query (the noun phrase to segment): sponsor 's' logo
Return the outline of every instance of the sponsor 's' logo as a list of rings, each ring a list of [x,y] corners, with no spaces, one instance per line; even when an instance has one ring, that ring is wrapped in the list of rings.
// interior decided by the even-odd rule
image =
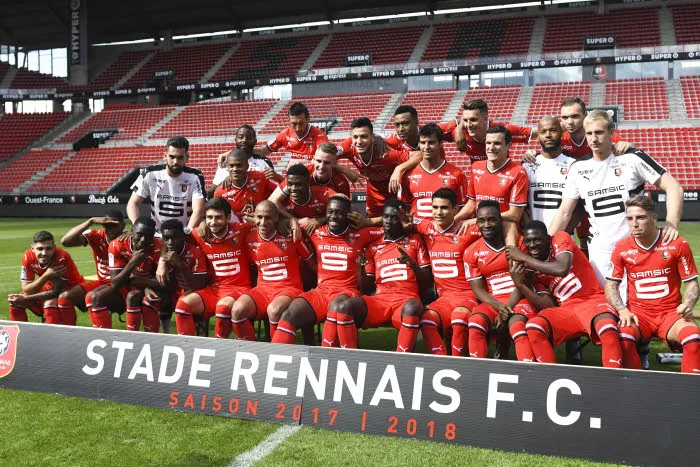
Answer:
[[[10,326],[0,326],[0,378],[7,376],[13,369],[15,364],[18,339],[18,336],[20,331],[19,326],[15,325]]]

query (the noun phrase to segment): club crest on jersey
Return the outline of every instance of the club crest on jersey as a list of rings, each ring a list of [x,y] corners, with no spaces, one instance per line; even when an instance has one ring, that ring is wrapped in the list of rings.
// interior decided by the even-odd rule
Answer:
[[[20,332],[19,326],[15,325],[10,326],[0,326],[0,378],[6,376],[11,372],[15,365],[18,340],[18,336]]]
[[[506,184],[506,180],[504,179],[500,179],[499,181],[499,185],[501,186],[505,186]]]
[[[187,192],[188,186],[187,184],[181,184],[181,189],[183,193]]]
[[[442,184],[443,186],[447,186],[448,182],[448,180],[446,179],[442,179]]]
[[[620,176],[622,173],[622,169],[618,167],[614,169],[614,175],[616,176]]]
[[[560,169],[560,173],[563,175],[568,175],[568,167],[563,167]]]
[[[283,242],[279,244],[280,248],[280,249],[285,250],[286,250],[287,247],[286,242]]]
[[[669,257],[669,255],[667,251],[662,251],[661,254],[662,259],[667,260]]]

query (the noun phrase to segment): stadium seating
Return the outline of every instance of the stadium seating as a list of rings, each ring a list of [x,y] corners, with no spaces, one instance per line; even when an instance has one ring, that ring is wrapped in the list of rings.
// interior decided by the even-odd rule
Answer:
[[[118,56],[115,61],[97,75],[89,84],[89,88],[95,90],[105,90],[109,89],[128,73],[131,69],[143,59],[150,52],[138,50],[140,51],[125,51]]]
[[[202,103],[190,105],[173,119],[157,131],[153,138],[166,138],[176,134],[182,134],[188,137],[232,136],[240,125],[247,123],[253,124],[262,118],[277,101],[269,98],[264,100],[242,101],[235,101],[211,104]]]
[[[338,122],[333,131],[349,131],[352,119],[358,116],[365,116],[374,121],[380,113],[392,95],[392,93],[380,92],[359,95],[334,95],[310,97],[301,97],[291,101],[267,124],[262,133],[268,134],[277,133],[289,126],[288,110],[292,103],[298,100],[304,103],[309,110],[311,120],[337,118]]]
[[[422,33],[424,26],[389,28],[368,30],[359,35],[357,31],[339,32],[333,34],[330,41],[326,48],[313,65],[313,69],[336,68],[346,66],[346,58],[350,55],[358,55],[371,54],[373,65],[393,64],[404,63],[408,60],[416,44]]]
[[[149,129],[173,111],[174,106],[155,106],[143,108],[124,110],[105,110],[95,114],[90,117],[80,125],[62,137],[58,142],[75,142],[90,131],[113,129],[117,129],[120,131],[110,139],[115,140],[126,140],[135,139],[141,136]]]
[[[221,57],[232,46],[231,42],[213,44],[193,46],[178,47],[171,50],[158,52],[146,63],[124,84],[123,88],[135,88],[154,83],[155,73],[172,71],[174,75],[168,82],[172,84],[197,83],[202,77]]]
[[[664,78],[637,78],[635,79],[611,80],[606,82],[606,105],[621,105],[624,109],[624,120],[669,119],[670,115]]]
[[[700,43],[700,30],[698,26],[700,23],[700,5],[696,4],[687,4],[685,5],[671,5],[673,16],[677,44],[696,44]]]
[[[422,61],[461,60],[465,59],[491,56],[527,54],[533,29],[534,17],[525,17],[494,20],[488,20],[440,24],[436,25],[430,41],[422,57]]]
[[[543,52],[582,51],[584,39],[591,37],[612,36],[616,38],[617,48],[635,48],[661,45],[658,11],[659,7],[636,7],[612,10],[604,16],[591,12],[565,13],[546,16],[547,23],[543,47]]]
[[[0,177],[0,193],[9,193],[34,175],[38,172],[46,169],[68,153],[68,150],[33,150],[25,154],[21,157],[11,162],[9,165],[2,169],[2,177]]]
[[[440,123],[448,106],[455,94],[455,89],[449,89],[447,90],[417,91],[411,91],[406,94],[400,105],[410,105],[416,108],[418,112],[419,120],[421,124],[433,122]],[[386,129],[390,130],[394,128],[393,119],[386,124]]]
[[[10,69],[10,65],[6,62],[1,62],[0,60],[0,81],[1,83],[6,74],[9,70]]]
[[[18,153],[39,138],[45,133],[57,125],[66,118],[69,114],[65,112],[55,112],[57,113],[15,114],[5,114],[0,117],[0,162]]]
[[[527,121],[530,122],[538,122],[543,116],[559,115],[561,108],[561,102],[568,97],[577,96],[581,98],[586,102],[590,102],[590,82],[563,82],[559,83],[542,83],[535,86],[533,97],[529,111]]]
[[[489,118],[494,121],[502,123],[509,123],[512,117],[521,89],[521,85],[509,85],[505,86],[485,87],[473,88],[469,90],[464,101],[475,99],[482,99],[488,103]]]
[[[40,73],[36,71],[31,71],[25,68],[19,68],[15,76],[10,85],[10,89],[66,89],[69,87],[67,82],[63,79],[47,74]]]
[[[224,63],[210,80],[214,82],[218,81],[283,77],[296,75],[305,61],[317,45],[323,36],[319,35],[309,35],[311,36],[290,37],[260,40],[253,40],[243,41],[233,55]]]
[[[700,76],[682,76],[681,79],[684,101],[687,112],[689,118],[700,118]]]

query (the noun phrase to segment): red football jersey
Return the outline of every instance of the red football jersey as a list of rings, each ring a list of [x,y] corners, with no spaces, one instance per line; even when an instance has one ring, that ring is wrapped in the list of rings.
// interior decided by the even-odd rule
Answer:
[[[675,310],[682,300],[680,289],[683,282],[697,278],[698,272],[692,252],[686,240],[680,237],[666,245],[661,242],[661,231],[656,240],[649,248],[641,247],[632,236],[619,241],[616,245],[611,256],[611,273],[607,274],[606,278],[620,282],[624,279],[626,270],[628,289],[628,307],[633,313],[637,310],[649,313],[662,313]]]
[[[108,249],[109,269],[117,272],[125,267],[133,255],[133,251],[131,243],[132,239],[130,236],[122,240],[116,239],[110,242]],[[146,257],[131,273],[146,277],[155,277],[155,275],[161,250],[161,241],[154,237],[153,243],[148,249]]]
[[[384,139],[388,148],[391,149],[405,152],[410,154],[412,152],[419,150],[419,144],[414,147],[412,146],[405,141],[400,139],[397,134],[394,134],[389,137]],[[438,126],[442,129],[444,133],[450,131],[455,127],[448,122],[446,123],[440,123]],[[444,148],[441,153],[442,160],[446,158]]]
[[[414,272],[408,265],[398,262],[401,255],[399,248],[403,249],[410,258],[420,267],[426,267],[430,265],[430,260],[421,236],[414,233],[396,240],[387,240],[383,237],[376,240],[368,245],[366,254],[367,258],[366,273],[370,275],[376,275],[376,294],[404,294],[410,296],[418,296],[418,283]]]
[[[323,143],[329,141],[326,133],[315,126],[309,125],[308,131],[303,137],[299,137],[293,128],[289,127],[278,134],[275,139],[267,143],[268,149],[273,152],[279,151],[290,152],[295,154],[297,158],[311,160],[315,153],[317,148]]]
[[[208,265],[206,257],[202,250],[196,242],[186,241],[183,251],[178,254],[182,259],[186,267],[195,275],[204,274],[208,274]],[[177,272],[175,277],[179,287],[182,291],[187,289],[184,278],[181,273]]]
[[[68,252],[56,246],[52,262],[46,267],[42,268],[34,252],[30,249],[25,252],[22,257],[21,264],[20,280],[31,282],[37,277],[41,277],[45,273],[48,268],[53,267],[64,266],[68,269],[63,277],[68,280],[64,288],[68,288],[84,282],[84,279],[79,272],[72,258]]]
[[[444,160],[440,167],[431,172],[424,168],[422,163],[410,171],[404,174],[399,199],[411,205],[411,214],[418,217],[425,218],[432,216],[432,194],[440,188],[451,188],[456,192],[459,206],[467,203],[467,179],[463,172],[456,166]]]
[[[332,171],[330,179],[324,183],[320,182],[315,176],[314,173],[315,167],[313,163],[305,165],[309,171],[311,184],[312,186],[316,185],[326,187],[331,189],[337,193],[342,193],[349,197],[350,197],[350,183],[345,175],[333,169]],[[286,179],[279,183],[279,187],[284,194],[288,196],[289,192],[287,186]]]
[[[591,151],[586,140],[585,135],[582,141],[578,144],[573,140],[568,132],[563,131],[561,139],[561,146],[562,152],[566,155],[577,159],[585,156],[591,153]],[[618,133],[614,131],[612,138],[612,143],[618,143],[621,139]]]
[[[500,297],[509,296],[515,287],[509,271],[509,264],[505,254],[505,247],[497,250],[493,249],[482,237],[469,247],[464,254],[466,276],[468,281],[482,278],[486,281],[489,293],[495,297]]]
[[[523,207],[527,205],[528,198],[529,182],[526,170],[523,166],[515,163],[508,158],[505,163],[494,172],[489,171],[486,160],[473,163],[470,169],[470,177],[467,192],[467,196],[478,203],[483,200],[495,200],[499,202],[501,208],[501,212],[505,212],[509,209],[510,205]]]
[[[108,251],[109,243],[107,240],[106,232],[103,230],[87,230],[82,233],[92,250],[97,272],[98,281],[104,284],[111,284],[111,278],[109,272]]]
[[[465,128],[464,130],[467,146],[465,151],[472,164],[477,161],[483,161],[487,159],[486,155],[485,140],[479,141],[470,136]],[[512,143],[520,143],[529,141],[532,131],[531,127],[523,127],[515,125],[502,124],[489,121],[487,129],[495,125],[501,125],[507,128],[512,133]],[[444,141],[454,142],[454,133],[458,122],[452,119],[443,130],[445,133]]]
[[[352,289],[357,289],[357,277],[359,268],[357,261],[360,254],[369,243],[383,235],[383,228],[365,228],[358,230],[347,229],[342,234],[336,235],[328,230],[328,226],[324,225],[316,230],[310,237],[317,253],[318,271],[318,285],[335,290]]]
[[[215,197],[222,197],[228,201],[234,214],[240,219],[244,218],[243,211],[251,199],[256,206],[260,201],[268,199],[277,186],[277,185],[265,177],[264,172],[248,171],[246,180],[242,186],[238,187],[232,184],[230,188],[226,189],[222,184],[217,187],[214,194]]]
[[[551,237],[551,245],[549,261],[554,262],[559,254],[571,254],[573,258],[572,265],[567,276],[562,278],[548,275],[538,272],[534,272],[533,284],[537,290],[548,290],[556,298],[560,305],[570,299],[589,299],[596,295],[601,296],[604,292],[597,279],[594,271],[588,259],[575,243],[570,235],[563,231],[559,231]]]
[[[297,204],[289,197],[284,198],[282,202],[283,207],[291,214],[298,218],[303,218],[308,217],[313,218],[325,215],[329,197],[337,193],[329,188],[322,186],[310,186],[311,195],[307,202],[303,204]]]
[[[192,231],[192,236],[199,245],[208,260],[210,275],[214,286],[250,287],[250,279],[249,260],[245,246],[245,237],[255,226],[244,223],[229,223],[226,233],[219,238],[215,237],[204,239],[200,237],[197,229]]]
[[[286,237],[277,232],[272,237],[267,239],[261,236],[257,229],[248,233],[245,239],[245,244],[250,256],[250,260],[256,264],[258,270],[257,285],[266,284],[278,287],[295,287],[301,289],[302,285],[300,270],[300,262],[309,258],[314,253],[303,240],[293,241],[291,236]]]
[[[352,138],[347,138],[340,143],[338,157],[346,157],[356,166],[359,172],[367,178],[366,206],[368,211],[376,214],[382,209],[385,202],[389,199],[394,198],[393,194],[389,192],[389,181],[395,168],[402,163],[408,160],[408,153],[394,150],[388,150],[380,157],[371,156],[370,161],[365,163],[352,144]]]
[[[432,219],[424,219],[416,226],[416,230],[423,236],[431,261],[433,275],[438,295],[442,296],[451,292],[465,292],[471,288],[465,277],[464,257],[465,251],[469,246],[481,237],[478,227],[474,225],[470,226],[464,235],[457,236],[461,224],[454,223],[444,231],[440,231],[435,225]]]

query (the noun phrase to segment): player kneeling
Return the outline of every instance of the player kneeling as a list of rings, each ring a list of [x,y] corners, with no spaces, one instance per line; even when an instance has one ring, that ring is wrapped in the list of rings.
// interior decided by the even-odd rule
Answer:
[[[267,314],[270,324],[270,334],[273,338],[282,312],[288,307],[292,300],[303,293],[300,269],[300,259],[309,262],[310,266],[316,267],[312,260],[314,252],[301,238],[295,242],[291,235],[284,235],[277,230],[278,216],[277,207],[272,201],[263,200],[255,207],[254,220],[257,229],[248,233],[244,243],[251,261],[255,262],[258,272],[257,286],[244,293],[234,304],[230,315],[234,332],[239,339],[255,340],[253,321],[262,320]]]
[[[396,352],[412,352],[415,346],[423,307],[419,294],[419,284],[424,288],[433,284],[430,275],[430,261],[422,239],[419,234],[405,234],[400,211],[405,205],[401,202],[393,198],[385,203],[382,219],[384,236],[370,243],[367,248],[366,259],[366,275],[360,270],[364,291],[370,290],[372,278],[376,276],[376,294],[372,296],[365,295],[351,298],[341,303],[337,311],[338,338],[341,348],[358,348],[358,327],[365,329],[374,328],[391,324],[399,331]]]
[[[606,301],[602,288],[597,281],[593,268],[584,254],[574,243],[570,235],[565,232],[558,232],[551,237],[547,233],[547,228],[542,221],[531,221],[524,229],[524,243],[528,254],[514,247],[507,247],[507,258],[515,263],[511,274],[518,288],[541,312],[527,322],[526,327],[530,342],[538,362],[556,363],[554,348],[567,340],[589,334],[593,342],[602,344],[603,367],[622,367],[622,355],[618,336],[617,317],[613,309]],[[559,303],[559,307],[551,307],[551,299],[545,295],[538,295],[529,290],[531,285],[537,290],[547,290]],[[524,267],[535,271],[531,284],[527,284],[524,275]]]
[[[606,276],[606,296],[620,314],[620,336],[626,368],[641,369],[641,363],[636,347],[637,340],[647,340],[655,336],[659,337],[670,347],[676,349],[682,347],[683,352],[681,372],[700,374],[700,330],[691,313],[699,295],[698,273],[692,252],[686,240],[681,237],[664,244],[661,237],[661,230],[656,226],[657,218],[654,202],[647,197],[637,196],[626,202],[626,216],[632,235],[617,243],[611,257],[611,270]],[[619,287],[627,272],[628,302],[626,307],[620,296]],[[680,291],[682,281],[686,286],[683,300]]]
[[[476,222],[482,237],[468,248],[464,255],[466,276],[479,303],[473,310],[469,317],[468,348],[470,357],[485,359],[488,355],[488,336],[493,328],[500,328],[506,323],[516,347],[516,355],[519,361],[534,361],[534,355],[525,330],[525,322],[538,312],[521,294],[510,277],[509,264],[505,254],[505,238],[500,208],[498,201],[486,200],[478,204]],[[453,353],[456,346],[463,347],[467,346],[467,342],[454,342],[460,336],[456,333],[453,337]]]

